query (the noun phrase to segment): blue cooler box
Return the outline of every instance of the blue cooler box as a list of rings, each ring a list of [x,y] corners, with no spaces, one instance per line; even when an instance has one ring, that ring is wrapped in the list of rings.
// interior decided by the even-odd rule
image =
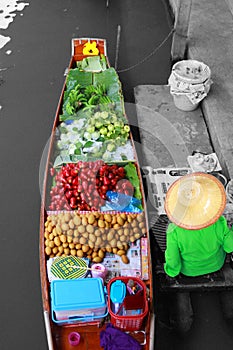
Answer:
[[[106,297],[102,280],[101,278],[82,278],[84,279],[60,280],[53,280],[51,283],[51,298],[52,318],[55,323],[72,323],[76,321],[83,322],[98,320],[104,317],[108,314],[107,308]]]

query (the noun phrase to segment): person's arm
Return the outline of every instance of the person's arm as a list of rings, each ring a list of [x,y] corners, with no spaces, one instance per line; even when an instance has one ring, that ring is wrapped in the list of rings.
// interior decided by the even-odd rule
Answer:
[[[217,232],[222,232],[223,242],[223,248],[227,254],[233,252],[233,230],[228,228],[227,222],[225,217],[221,216],[217,223],[217,228],[216,226]]]
[[[180,275],[179,274],[181,270],[181,259],[177,241],[177,237],[176,230],[175,231],[176,226],[174,224],[170,224],[168,227],[167,232],[167,237],[166,235],[167,241],[167,247],[165,253],[165,260],[164,269],[167,274],[171,277],[176,277],[174,276]]]

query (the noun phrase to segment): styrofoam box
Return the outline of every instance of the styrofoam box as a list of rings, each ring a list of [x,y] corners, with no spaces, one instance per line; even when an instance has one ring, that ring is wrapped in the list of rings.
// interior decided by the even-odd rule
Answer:
[[[101,278],[83,278],[81,279],[59,280],[55,280],[51,282],[51,297],[52,317],[54,322],[58,322],[62,320],[67,320],[68,321],[78,319],[76,320],[84,321],[88,318],[95,318],[106,316],[106,297],[104,291],[103,283]]]

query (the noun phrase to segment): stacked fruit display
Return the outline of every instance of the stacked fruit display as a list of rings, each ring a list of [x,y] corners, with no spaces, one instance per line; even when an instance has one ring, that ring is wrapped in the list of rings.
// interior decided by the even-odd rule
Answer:
[[[87,162],[69,163],[62,166],[60,170],[56,172],[54,168],[51,168],[51,173],[54,177],[54,185],[50,192],[50,201],[49,210],[53,211],[66,210],[95,211],[101,210],[104,205],[107,198],[106,192],[111,191],[115,191],[126,195],[133,196],[134,194],[134,187],[127,177],[128,172],[126,172],[125,167],[115,164],[109,165],[100,160],[91,162]],[[134,164],[130,165],[135,168]]]
[[[76,212],[64,212],[66,213],[53,214],[49,215],[45,223],[45,251],[47,256],[51,258],[58,256],[66,256],[71,255],[81,257],[86,257],[92,261],[98,263],[102,261],[106,252],[113,253],[121,257],[122,262],[127,264],[129,261],[127,256],[127,252],[129,248],[129,243],[138,239],[146,233],[146,226],[144,213],[138,214],[124,214],[126,213],[112,214],[95,213],[79,214]]]
[[[107,252],[119,255],[124,263],[128,263],[127,251],[130,243],[138,239],[146,233],[146,227],[145,218],[141,204],[142,197],[133,148],[130,138],[130,128],[124,113],[122,102],[121,86],[117,74],[112,67],[96,74],[89,71],[84,71],[79,67],[69,71],[62,103],[62,113],[59,117],[60,122],[56,135],[55,147],[56,153],[50,171],[52,178],[52,186],[50,191],[44,235],[45,239],[45,252],[48,258],[70,255],[89,258],[93,262],[101,262]],[[117,209],[108,209],[109,193],[118,195],[122,198],[137,199],[139,203],[139,207],[125,210]],[[122,209],[130,207],[126,205]]]

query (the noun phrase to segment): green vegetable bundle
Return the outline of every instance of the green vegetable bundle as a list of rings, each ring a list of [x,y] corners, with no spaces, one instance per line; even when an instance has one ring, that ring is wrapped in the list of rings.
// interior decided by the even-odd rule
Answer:
[[[77,114],[81,110],[95,110],[96,106],[108,106],[109,110],[113,108],[117,111],[124,113],[124,104],[121,86],[118,75],[114,68],[106,68],[100,60],[99,64],[103,69],[99,71],[91,71],[88,69],[94,69],[93,64],[96,68],[97,62],[90,60],[84,60],[79,63],[78,68],[70,69],[66,81],[66,87],[63,98],[62,113],[59,120],[64,121],[69,117]]]

